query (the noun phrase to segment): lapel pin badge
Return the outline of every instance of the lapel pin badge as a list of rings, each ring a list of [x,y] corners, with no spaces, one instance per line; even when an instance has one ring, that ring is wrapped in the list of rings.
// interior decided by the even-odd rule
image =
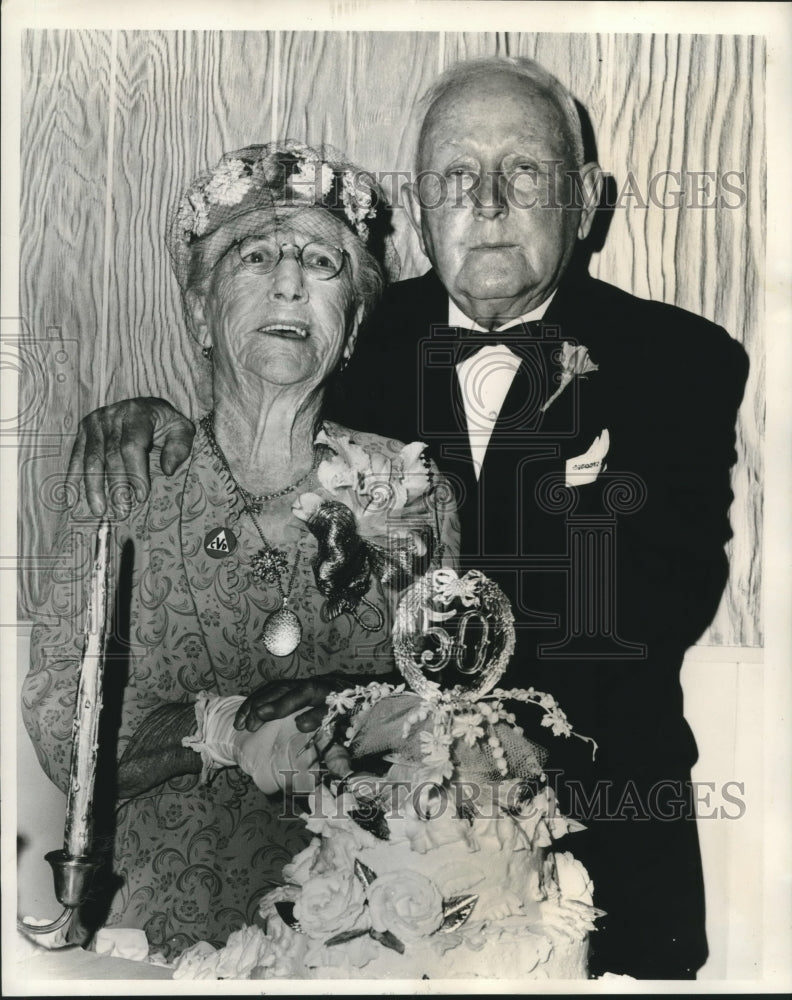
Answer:
[[[227,527],[222,526],[211,530],[205,535],[203,546],[206,553],[211,557],[217,559],[223,558],[233,553],[237,546],[237,539],[234,533]]]

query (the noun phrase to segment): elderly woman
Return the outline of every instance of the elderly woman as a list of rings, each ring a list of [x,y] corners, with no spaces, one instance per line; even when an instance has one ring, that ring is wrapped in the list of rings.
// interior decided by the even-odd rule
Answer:
[[[297,773],[298,792],[316,755],[303,731],[313,723],[291,719],[260,725],[266,714],[255,691],[287,691],[295,679],[316,677],[314,694],[392,670],[389,641],[392,606],[399,587],[455,551],[455,515],[437,503],[439,478],[418,443],[407,446],[323,421],[323,399],[330,379],[351,355],[359,326],[382,292],[386,248],[384,199],[369,177],[333,153],[288,142],[236,150],[190,187],[172,221],[168,241],[190,328],[212,365],[214,409],[201,420],[189,458],[173,477],[154,476],[148,498],[114,528],[120,595],[114,621],[129,666],[120,706],[114,870],[123,880],[111,903],[108,926],[144,928],[151,945],[171,957],[201,938],[221,944],[232,930],[252,920],[260,895],[280,879],[281,867],[307,840],[302,823],[275,793]],[[67,787],[71,728],[94,517],[82,499],[61,530],[45,613],[33,631],[33,665],[24,685],[23,714],[44,770],[63,789]],[[109,663],[109,682],[118,676],[117,660]]]

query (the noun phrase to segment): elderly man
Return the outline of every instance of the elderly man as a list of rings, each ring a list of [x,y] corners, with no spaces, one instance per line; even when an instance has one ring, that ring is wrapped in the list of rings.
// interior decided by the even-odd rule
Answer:
[[[748,367],[742,350],[723,330],[682,310],[638,299],[589,276],[581,262],[600,196],[601,170],[586,158],[575,101],[553,77],[529,60],[493,59],[459,64],[439,79],[426,98],[414,182],[405,188],[407,209],[433,270],[391,287],[343,378],[331,417],[404,440],[426,440],[460,493],[465,561],[497,579],[514,601],[519,641],[508,679],[554,693],[577,730],[600,745],[594,762],[580,741],[552,741],[550,774],[563,807],[590,827],[570,845],[593,874],[598,904],[608,913],[593,940],[592,971],[626,973],[642,978],[693,978],[707,957],[702,874],[689,779],[697,748],[683,715],[679,673],[684,653],[712,619],[726,580],[730,467],[734,460],[734,425]],[[147,482],[145,449],[163,442],[162,465],[175,468],[191,438],[192,425],[157,400],[121,403],[86,418],[75,450],[72,469],[86,468],[88,493],[97,512],[104,505],[101,469]],[[314,688],[260,693],[251,700],[252,715],[262,720],[320,700],[323,692]]]

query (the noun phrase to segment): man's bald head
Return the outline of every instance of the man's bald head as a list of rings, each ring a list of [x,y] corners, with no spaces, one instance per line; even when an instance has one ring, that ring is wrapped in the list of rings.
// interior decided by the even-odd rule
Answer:
[[[557,110],[559,134],[568,153],[569,159],[566,165],[571,168],[580,168],[586,160],[580,119],[573,96],[558,79],[533,60],[521,57],[490,57],[456,63],[437,78],[421,98],[418,106],[423,115],[416,153],[416,167],[419,172],[426,169],[425,147],[433,124],[443,114],[448,102],[458,94],[476,87],[498,88],[498,79],[506,79],[525,88],[526,93],[543,98]]]
[[[573,98],[552,75],[528,59],[489,59],[457,64],[437,81],[425,98],[426,112],[420,137],[416,180],[403,188],[407,209],[424,250],[453,301],[466,315],[487,327],[524,315],[542,304],[554,291],[570,263],[577,241],[588,235],[599,198],[601,174],[597,163],[585,163],[580,121]]]

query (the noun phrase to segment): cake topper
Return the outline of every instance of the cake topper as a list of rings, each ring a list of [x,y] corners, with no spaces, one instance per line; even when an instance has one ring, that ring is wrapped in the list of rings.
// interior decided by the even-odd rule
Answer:
[[[415,693],[429,700],[436,700],[440,690],[454,690],[481,697],[492,689],[504,673],[515,647],[514,619],[509,601],[498,586],[477,570],[471,570],[461,577],[451,568],[441,568],[430,572],[406,591],[398,607],[393,633],[394,656],[400,672]]]
[[[497,686],[515,649],[514,621],[510,603],[501,589],[481,572],[472,570],[461,577],[450,568],[433,570],[406,591],[398,607],[393,632],[394,654],[398,668],[411,690],[376,681],[327,696],[328,711],[319,730],[331,738],[341,720],[346,724],[344,744],[356,759],[382,754],[421,769],[422,777],[439,785],[448,780],[498,781],[541,777],[548,751],[528,738],[505,702],[533,703],[545,713],[540,723],[556,736],[575,737],[590,743],[595,754],[597,742],[574,731],[565,713],[551,695],[530,687],[505,690]]]

